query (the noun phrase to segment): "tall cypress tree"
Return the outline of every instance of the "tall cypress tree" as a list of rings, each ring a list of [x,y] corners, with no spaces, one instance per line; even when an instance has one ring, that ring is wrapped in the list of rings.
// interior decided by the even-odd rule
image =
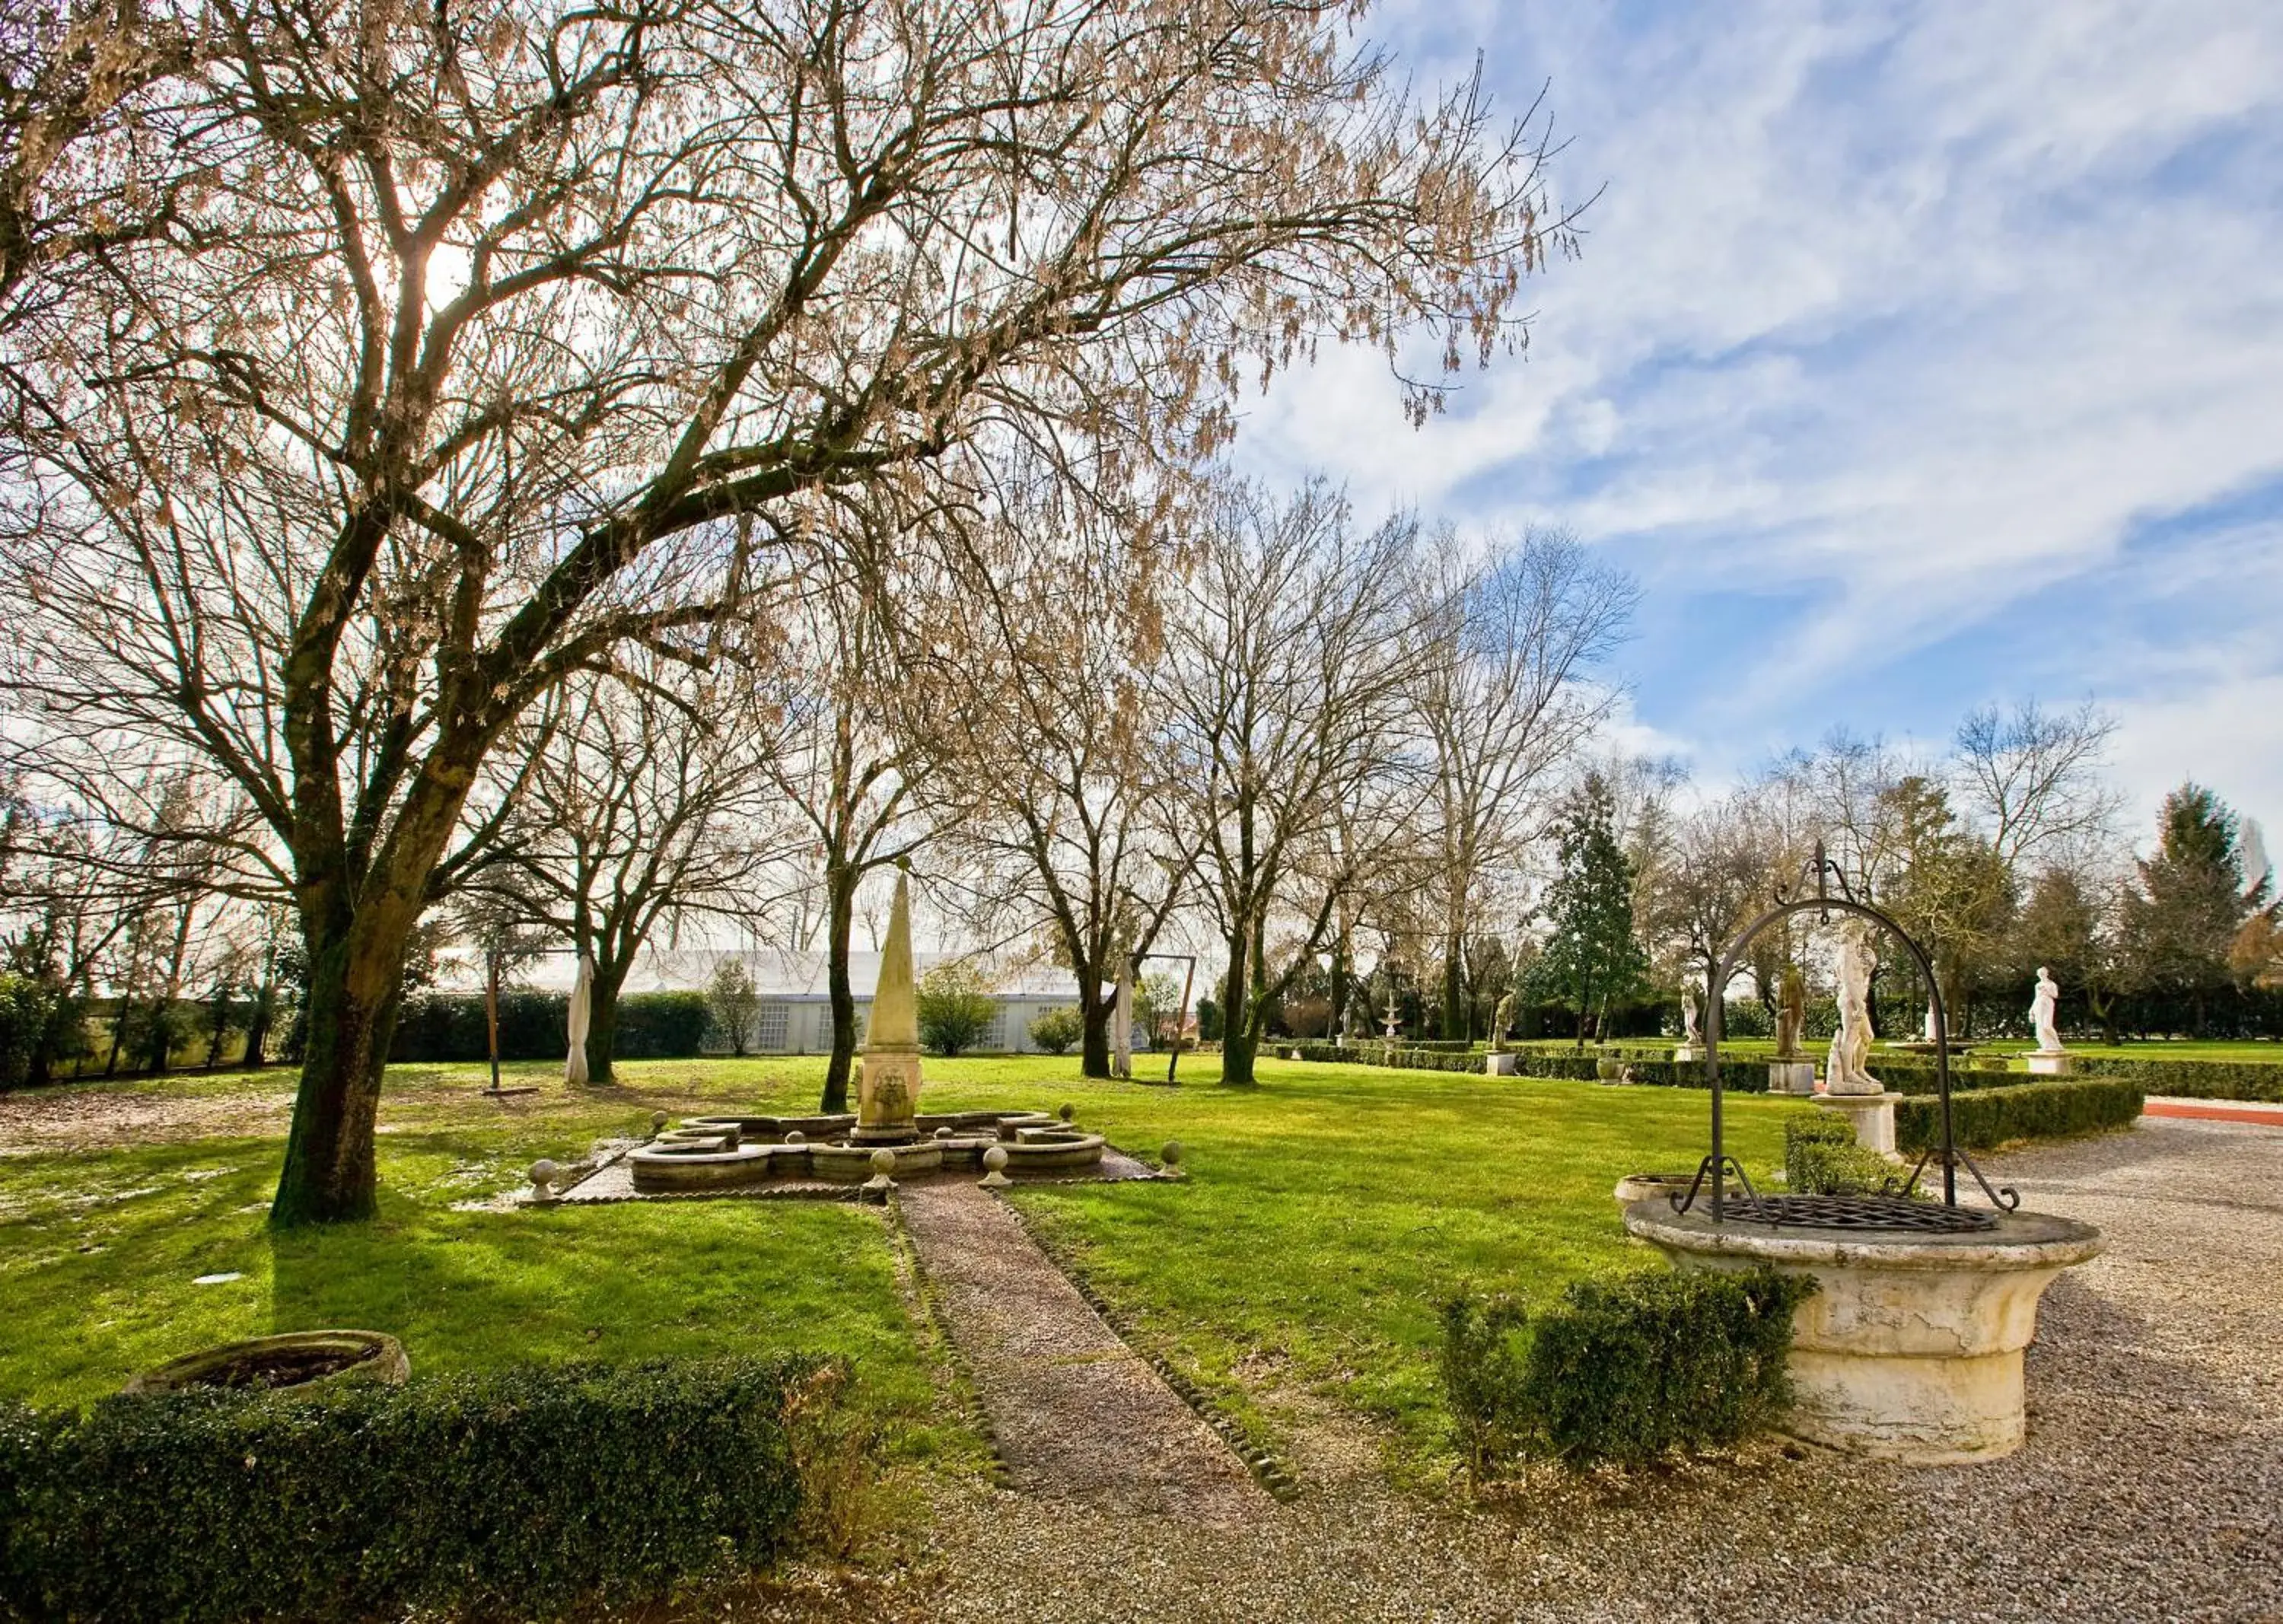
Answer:
[[[1611,1001],[1633,996],[1643,987],[1649,961],[1635,933],[1632,866],[1616,837],[1614,800],[1607,782],[1597,773],[1589,773],[1565,807],[1556,828],[1559,868],[1542,910],[1551,932],[1529,975],[1535,995],[1578,1013],[1578,1044],[1582,1049],[1590,1019],[1599,1035]]]
[[[2228,952],[2243,921],[2266,903],[2267,878],[2246,886],[2236,815],[2213,792],[2190,780],[2167,796],[2159,816],[2160,844],[2156,855],[2138,863],[2139,885],[2126,897],[2123,909],[2123,947],[2139,990],[2157,999],[2162,1018],[2169,1019],[2186,1008],[2192,1034],[2203,1035],[2211,1001],[2232,991]]]

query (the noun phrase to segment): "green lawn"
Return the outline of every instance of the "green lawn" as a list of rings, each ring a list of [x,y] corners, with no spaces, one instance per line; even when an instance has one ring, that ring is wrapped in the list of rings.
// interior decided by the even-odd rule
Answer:
[[[702,1203],[495,1214],[452,1212],[452,1203],[505,1189],[536,1156],[576,1157],[594,1137],[644,1130],[653,1111],[812,1109],[822,1062],[810,1058],[630,1064],[621,1088],[572,1097],[547,1066],[510,1067],[542,1093],[501,1103],[479,1097],[477,1067],[409,1066],[392,1071],[380,1137],[384,1215],[337,1231],[273,1238],[262,1222],[280,1140],[239,1136],[0,1158],[0,1273],[9,1306],[0,1394],[45,1402],[84,1402],[171,1355],[228,1338],[333,1323],[388,1329],[429,1372],[573,1355],[619,1358],[800,1346],[854,1355],[873,1400],[919,1454],[970,1447],[933,1398],[877,1215],[841,1205]],[[1040,1233],[1120,1309],[1141,1339],[1177,1362],[1244,1424],[1274,1439],[1277,1396],[1297,1387],[1390,1421],[1407,1445],[1432,1450],[1441,1436],[1431,1362],[1437,1300],[1460,1282],[1544,1293],[1590,1269],[1646,1264],[1624,1241],[1609,1189],[1626,1171],[1690,1166],[1703,1149],[1706,1101],[1702,1093],[1266,1061],[1257,1089],[1221,1089],[1213,1057],[1194,1058],[1180,1089],[1082,1081],[1074,1058],[930,1061],[927,1106],[1078,1105],[1081,1121],[1144,1154],[1180,1137],[1193,1176],[1180,1184],[1035,1187],[1016,1198]],[[191,1076],[109,1086],[103,1095],[191,1101],[290,1089],[288,1077]],[[1756,1169],[1779,1159],[1782,1102],[1734,1099],[1731,1144]],[[199,1286],[196,1277],[228,1271],[242,1279]]]

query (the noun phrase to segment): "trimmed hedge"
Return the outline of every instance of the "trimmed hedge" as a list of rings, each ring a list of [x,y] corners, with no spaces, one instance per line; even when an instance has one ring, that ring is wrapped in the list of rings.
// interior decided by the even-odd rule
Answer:
[[[481,1062],[488,1056],[486,1004],[482,994],[431,993],[411,999],[400,1017],[389,1056],[393,1063]],[[661,992],[622,995],[619,1001],[615,1058],[697,1058],[710,1018],[704,993]],[[567,1056],[567,994],[503,988],[499,1001],[501,1058],[504,1060],[562,1060]]]
[[[1834,1195],[1882,1192],[1899,1171],[1881,1156],[1858,1144],[1852,1123],[1831,1113],[1819,1111],[1793,1116],[1786,1120],[1785,1141],[1786,1187],[1790,1193]]]
[[[588,1597],[619,1603],[667,1596],[677,1585],[763,1566],[783,1547],[802,1495],[785,1420],[789,1401],[829,1370],[814,1359],[735,1360],[627,1366],[536,1366],[386,1387],[358,1384],[308,1394],[211,1391],[105,1400],[83,1414],[0,1406],[0,1612],[26,1621],[156,1619],[218,1624],[238,1620],[361,1620],[419,1608],[527,1619]]]
[[[2283,1063],[2120,1058],[2101,1057],[2080,1057],[2077,1063],[2081,1075],[2091,1078],[2114,1078],[2135,1081],[2146,1094],[2209,1099],[2283,1103]]]
[[[1304,1061],[1370,1065],[1401,1069],[1421,1069],[1482,1074],[1485,1070],[1484,1052],[1455,1053],[1379,1045],[1278,1044],[1273,1053],[1295,1052]],[[1621,1058],[1616,1055],[1547,1054],[1530,1050],[1516,1050],[1520,1075],[1545,1079],[1597,1081],[1600,1061]],[[1703,1063],[1645,1058],[1623,1060],[1635,1083],[1651,1086],[1706,1088]],[[1724,1081],[1728,1091],[1765,1093],[1768,1081],[1765,1062],[1723,1063]]]
[[[2061,1137],[2128,1126],[2141,1114],[2145,1098],[2139,1088],[2125,1081],[2095,1078],[2032,1082],[2016,1086],[1980,1089],[1952,1095],[1952,1129],[1957,1143],[1969,1149],[1983,1151],[2015,1140]],[[1896,1127],[1898,1149],[1913,1155],[1939,1140],[1939,1097],[1914,1097],[1896,1104]]]
[[[684,1058],[697,1058],[712,1019],[705,994],[685,990],[621,995],[618,1003],[614,1059]]]
[[[1786,1366],[1795,1308],[1817,1288],[1812,1277],[1778,1275],[1765,1266],[1749,1273],[1690,1271],[1634,1274],[1572,1284],[1559,1307],[1532,1315],[1511,1298],[1454,1297],[1444,1306],[1441,1364],[1446,1400],[1475,1475],[1523,1455],[1546,1455],[1578,1467],[1603,1461],[1644,1464],[1675,1449],[1693,1451],[1734,1442],[1772,1423],[1788,1401]]]

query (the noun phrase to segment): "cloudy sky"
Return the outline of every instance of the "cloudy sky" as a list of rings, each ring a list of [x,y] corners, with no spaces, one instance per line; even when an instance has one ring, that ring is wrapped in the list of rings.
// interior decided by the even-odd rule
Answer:
[[[1587,215],[1583,254],[1538,281],[1529,355],[1470,376],[1451,414],[1415,434],[1402,426],[1383,361],[1349,352],[1253,401],[1241,455],[1270,476],[1326,469],[1369,511],[1396,502],[1485,530],[1537,522],[1565,526],[1638,574],[1647,595],[1625,666],[1639,745],[1679,754],[1714,782],[1835,726],[1939,744],[1967,707],[1985,700],[2099,699],[2121,722],[2114,763],[2141,825],[2165,787],[2193,773],[2272,829],[2283,824],[2283,6],[2273,0],[1940,0],[1921,4],[1453,4],[1416,0],[1371,22],[1425,78],[1464,73],[1478,47],[1505,104],[1519,109],[1548,80],[1566,194],[1605,189]]]

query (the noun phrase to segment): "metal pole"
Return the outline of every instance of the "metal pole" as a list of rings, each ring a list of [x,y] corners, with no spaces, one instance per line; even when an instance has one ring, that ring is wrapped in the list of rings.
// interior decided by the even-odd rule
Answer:
[[[1195,962],[1195,956],[1185,956],[1186,965],[1182,995],[1170,1047],[1167,1081],[1169,1087],[1176,1084],[1178,1062],[1186,1030],[1187,1018],[1193,983]]]
[[[496,1093],[501,1090],[498,1019],[498,978],[499,962],[496,949],[487,953],[487,1003],[490,1081],[490,1091]]]

